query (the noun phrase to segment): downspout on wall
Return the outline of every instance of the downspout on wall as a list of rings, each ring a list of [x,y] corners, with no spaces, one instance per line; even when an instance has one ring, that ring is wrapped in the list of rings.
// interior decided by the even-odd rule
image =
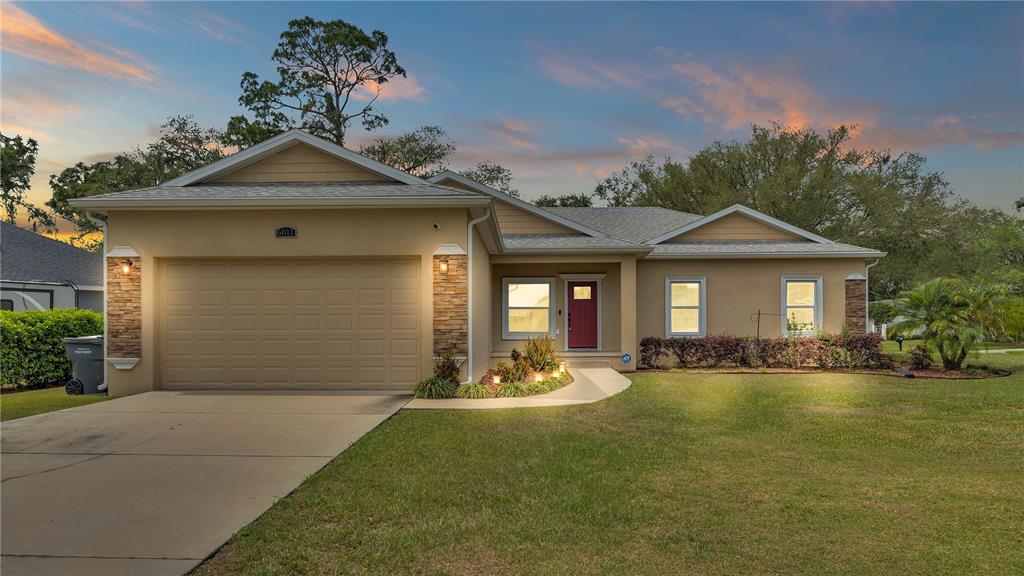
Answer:
[[[486,220],[491,217],[491,208],[489,205],[482,216],[468,221],[467,232],[467,308],[467,320],[468,324],[467,335],[467,360],[466,381],[463,383],[470,383],[474,380],[473,373],[473,288],[474,284],[473,263],[474,228],[477,224]]]
[[[97,388],[101,393],[107,390],[109,379],[109,362],[107,362],[108,330],[107,314],[108,304],[106,300],[107,288],[107,267],[106,263],[107,245],[108,236],[107,231],[107,222],[93,216],[87,212],[86,217],[100,228],[103,234],[103,245],[102,249],[103,257],[103,312],[104,322],[103,339],[104,343],[103,381]],[[77,304],[77,290],[76,292],[76,306]]]
[[[871,326],[870,319],[870,299],[869,270],[880,263],[880,259],[876,258],[872,263],[865,266],[865,332],[867,332],[867,327]]]

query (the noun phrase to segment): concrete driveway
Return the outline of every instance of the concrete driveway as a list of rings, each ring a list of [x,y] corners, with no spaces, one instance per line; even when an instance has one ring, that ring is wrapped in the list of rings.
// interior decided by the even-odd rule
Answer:
[[[98,574],[153,575],[185,573],[339,453],[402,407],[410,399],[407,395],[372,392],[152,392],[3,423],[0,429],[0,522],[2,529],[0,571],[6,576],[25,574]]]

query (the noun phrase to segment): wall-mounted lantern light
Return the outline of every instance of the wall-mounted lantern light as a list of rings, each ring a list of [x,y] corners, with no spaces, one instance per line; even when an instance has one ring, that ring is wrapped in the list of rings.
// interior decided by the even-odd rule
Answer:
[[[441,273],[447,273],[448,271],[448,259],[446,258],[442,258],[439,262],[439,269]]]
[[[121,264],[122,273],[124,274],[128,274],[130,270],[134,263],[130,260],[123,260]]]

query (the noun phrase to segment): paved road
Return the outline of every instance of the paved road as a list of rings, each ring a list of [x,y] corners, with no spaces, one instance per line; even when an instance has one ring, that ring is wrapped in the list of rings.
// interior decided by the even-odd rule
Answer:
[[[409,399],[407,395],[372,392],[217,392],[152,392],[3,423],[0,427],[0,527],[2,531],[0,570],[4,576],[44,574],[173,575],[185,573],[331,459],[402,407]]]

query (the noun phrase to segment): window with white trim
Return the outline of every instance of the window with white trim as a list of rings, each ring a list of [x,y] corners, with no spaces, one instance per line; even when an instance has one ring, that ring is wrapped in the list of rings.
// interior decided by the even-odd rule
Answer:
[[[666,282],[666,293],[665,297],[666,307],[666,337],[697,337],[706,335],[706,308],[705,279],[701,277],[667,277]]]
[[[784,322],[782,327],[783,335],[788,336],[798,336],[813,335],[821,329],[822,319],[822,300],[821,277],[783,277],[782,288],[782,314]]]
[[[503,339],[525,339],[537,336],[554,335],[555,319],[554,278],[503,278],[502,283],[502,319]]]

